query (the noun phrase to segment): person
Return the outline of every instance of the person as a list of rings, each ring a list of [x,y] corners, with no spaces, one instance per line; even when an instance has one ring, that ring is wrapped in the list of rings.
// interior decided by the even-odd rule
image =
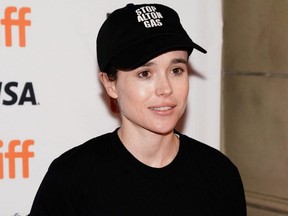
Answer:
[[[190,54],[194,49],[206,54],[205,49],[193,42],[181,24],[178,14],[172,8],[159,4],[129,4],[110,14],[100,29],[97,38],[97,58],[100,71],[99,77],[108,95],[116,101],[121,119],[120,127],[111,132],[101,135],[67,151],[52,162],[38,190],[31,209],[30,216],[102,216],[137,215],[183,216],[187,215],[208,216],[246,216],[246,209],[243,185],[237,167],[221,152],[211,147],[175,130],[175,126],[185,111],[189,89],[189,69],[188,62]]]

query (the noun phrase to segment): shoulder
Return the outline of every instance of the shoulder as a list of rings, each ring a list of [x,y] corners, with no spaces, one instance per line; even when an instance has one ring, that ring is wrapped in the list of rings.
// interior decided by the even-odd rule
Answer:
[[[211,204],[219,204],[220,208],[222,208],[222,215],[246,215],[246,207],[244,190],[240,174],[237,167],[234,164],[228,157],[218,150],[210,146],[184,135],[180,134],[181,144],[183,147],[183,152],[185,163],[185,170],[189,169],[188,175],[192,180],[197,182],[197,187],[202,189],[204,191],[209,191],[210,195],[214,194],[213,196],[205,197],[206,200],[217,196],[217,200],[213,200]],[[216,201],[220,199],[220,204]]]
[[[234,164],[226,155],[217,149],[214,148],[206,144],[196,140],[192,138],[182,134],[180,134],[181,143],[185,149],[187,155],[193,162],[198,164],[202,169],[206,169],[210,170],[210,173],[217,172],[223,174],[224,174],[224,170],[229,170],[229,172],[237,173],[238,171],[237,167]]]
[[[228,194],[232,192],[232,191],[238,194],[243,192],[243,187],[241,177],[238,169],[234,163],[224,154],[218,150],[214,148],[196,140],[184,135],[180,135],[181,143],[184,146],[186,166],[191,168],[194,176],[196,175],[206,183],[205,185],[217,185],[216,187],[212,187],[220,193],[224,193]]]
[[[76,173],[83,176],[87,175],[100,164],[105,161],[109,160],[110,151],[111,147],[111,143],[113,143],[114,136],[114,132],[112,133],[108,133],[91,139],[82,144],[75,147],[67,151],[62,154],[52,162],[49,168],[48,172],[63,176],[64,175],[68,176],[73,175]]]
[[[101,156],[103,152],[109,148],[109,144],[111,139],[113,139],[113,133],[107,133],[89,140],[84,143],[72,148],[64,153],[58,157],[55,161],[60,162],[60,161],[64,162],[66,160],[88,159],[92,159],[89,157],[91,157],[96,154],[97,155]]]

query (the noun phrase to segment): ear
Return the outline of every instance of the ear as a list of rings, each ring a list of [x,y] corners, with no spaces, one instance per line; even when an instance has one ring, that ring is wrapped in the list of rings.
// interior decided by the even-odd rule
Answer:
[[[105,89],[108,95],[112,98],[116,99],[118,97],[116,89],[116,85],[115,81],[111,81],[108,77],[107,73],[101,72],[99,74],[99,78]]]

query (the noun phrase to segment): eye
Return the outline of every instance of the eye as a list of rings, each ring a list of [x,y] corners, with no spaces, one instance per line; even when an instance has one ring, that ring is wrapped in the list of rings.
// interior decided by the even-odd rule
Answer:
[[[172,69],[171,73],[177,76],[181,75],[184,71],[184,69],[179,67],[176,67]]]
[[[149,70],[145,70],[138,73],[138,75],[139,78],[149,78],[151,76],[151,72],[147,71]]]

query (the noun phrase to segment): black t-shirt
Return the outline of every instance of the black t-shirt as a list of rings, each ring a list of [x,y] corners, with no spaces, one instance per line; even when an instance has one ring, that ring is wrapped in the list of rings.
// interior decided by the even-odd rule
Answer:
[[[68,151],[53,161],[41,184],[34,201],[31,211],[30,216],[117,216],[131,215],[136,216],[143,215],[148,216],[183,216],[187,215],[204,216],[246,216],[246,207],[243,186],[237,169],[229,159],[217,150],[179,133],[180,145],[178,153],[174,160],[168,165],[162,168],[152,168],[138,161],[122,144],[116,131],[95,138]]]

